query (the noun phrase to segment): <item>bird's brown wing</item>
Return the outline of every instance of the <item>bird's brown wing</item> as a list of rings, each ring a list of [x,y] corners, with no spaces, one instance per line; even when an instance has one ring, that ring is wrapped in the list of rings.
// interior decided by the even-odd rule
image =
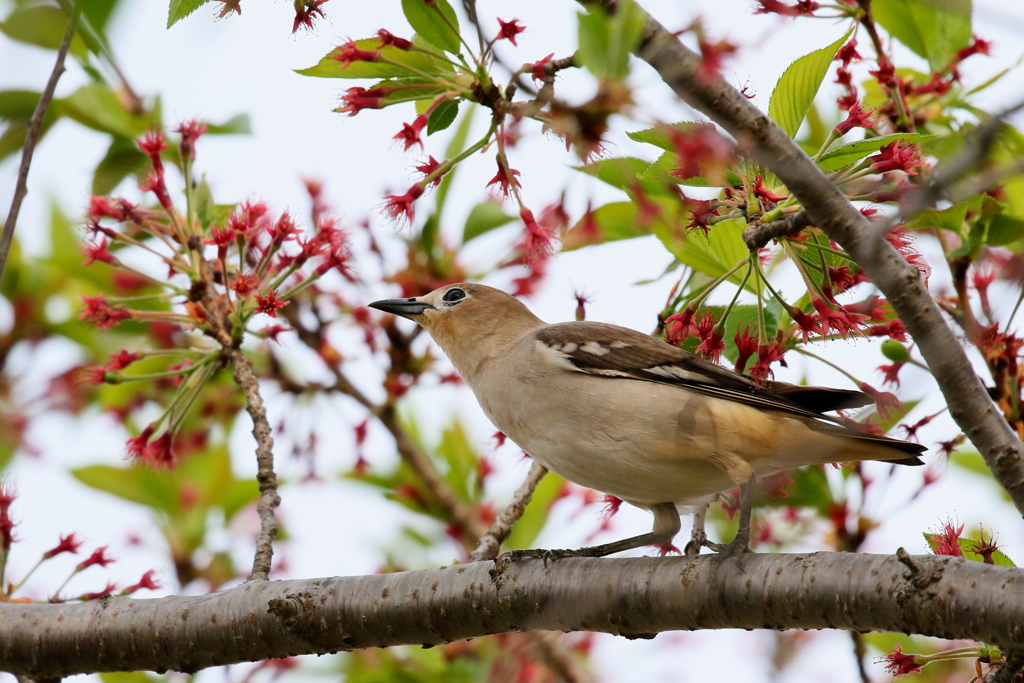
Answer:
[[[927,449],[920,445],[865,433],[843,425],[822,412],[870,405],[874,401],[863,392],[814,387],[805,387],[778,382],[760,386],[749,379],[650,336],[628,328],[598,322],[571,322],[546,326],[537,332],[536,341],[559,355],[577,371],[612,378],[627,378],[681,386],[701,393],[766,409],[786,412],[815,420],[826,431],[882,444],[909,453],[920,453]],[[909,458],[901,464],[922,464],[915,458]]]

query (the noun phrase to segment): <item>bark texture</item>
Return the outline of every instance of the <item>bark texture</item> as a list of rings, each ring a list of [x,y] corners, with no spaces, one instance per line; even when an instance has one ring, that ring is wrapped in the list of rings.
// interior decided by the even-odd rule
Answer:
[[[521,560],[497,572],[493,561],[382,575],[303,580],[251,582],[218,594],[145,600],[122,596],[74,605],[0,604],[0,669],[38,679],[93,672],[141,670],[193,672],[206,667],[272,658],[405,644],[429,646],[489,634],[530,630],[597,631],[644,639],[662,631],[730,628],[882,630],[985,641],[1015,652],[1024,648],[1024,571],[942,556],[910,556],[901,552],[898,556],[837,553],[793,554],[752,554],[726,559],[711,554],[694,558],[565,559],[545,565],[541,560]]]
[[[942,392],[954,420],[982,454],[997,480],[1008,492],[1018,510],[1024,515],[1024,446],[1000,414],[972,366],[962,346],[923,284],[916,268],[907,263],[887,241],[883,233],[870,223],[786,133],[734,88],[720,78],[707,79],[696,76],[701,59],[654,19],[649,17],[636,55],[651,65],[680,98],[723,127],[750,153],[774,172],[802,204],[810,222],[841,245],[884,294],[918,346]],[[581,0],[583,5],[596,4],[614,12],[615,0]]]

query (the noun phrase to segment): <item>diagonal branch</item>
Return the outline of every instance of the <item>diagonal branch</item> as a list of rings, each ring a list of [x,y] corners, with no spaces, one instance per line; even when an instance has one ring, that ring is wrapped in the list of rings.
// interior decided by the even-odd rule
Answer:
[[[257,477],[260,493],[260,499],[257,506],[260,524],[252,570],[248,581],[267,581],[272,566],[273,542],[279,531],[275,510],[281,502],[277,490],[277,481],[273,460],[273,443],[272,432],[251,362],[240,349],[232,348],[224,352],[232,364],[234,381],[242,388],[246,399],[246,408],[253,422],[253,435],[256,441]]]
[[[394,405],[384,405],[377,417],[394,438],[398,452],[403,461],[410,467],[445,512],[447,518],[467,535],[466,541],[472,542],[484,535],[487,529],[476,514],[473,508],[462,501],[456,492],[444,479],[428,456],[419,449],[399,423]]]
[[[469,561],[473,562],[494,559],[497,555],[501,545],[509,536],[515,523],[521,518],[538,484],[548,471],[546,467],[538,462],[534,461],[523,483],[515,491],[511,502],[497,517],[485,534],[481,536],[477,547],[469,556]]]
[[[922,282],[916,267],[910,266],[783,130],[722,78],[706,79],[697,75],[701,57],[686,47],[656,20],[648,17],[637,55],[652,66],[679,97],[720,125],[778,176],[802,204],[812,224],[839,243],[884,294],[919,347],[948,404],[952,418],[977,447],[996,478],[1011,497],[1017,509],[1024,515],[1024,446],[1000,414],[974,370],[965,351]],[[614,12],[615,0],[581,0],[582,4],[596,4]]]
[[[0,278],[2,278],[23,201],[28,192],[27,181],[34,150],[39,139],[45,115],[50,103],[58,81],[65,70],[64,63],[71,42],[76,32],[84,0],[76,0],[69,16],[62,41],[58,49],[56,62],[45,87],[27,126],[21,162],[12,202],[0,236]]]
[[[0,604],[0,670],[39,679],[93,672],[146,670],[194,672],[207,667],[247,661],[406,644],[429,646],[490,634],[531,630],[597,631],[637,638],[668,630],[834,628],[861,631],[890,631],[987,642],[1011,653],[1024,647],[1024,570],[945,556],[875,555],[827,552],[810,554],[751,554],[724,559],[713,554],[689,558],[568,558],[546,564],[541,560],[521,560],[497,572],[492,561],[389,574],[302,580],[252,582],[217,594],[143,599],[116,597],[76,604]]]

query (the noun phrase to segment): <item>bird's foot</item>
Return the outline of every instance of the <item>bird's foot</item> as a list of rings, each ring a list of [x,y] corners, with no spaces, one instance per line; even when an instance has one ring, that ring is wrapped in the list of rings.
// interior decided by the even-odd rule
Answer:
[[[495,560],[496,565],[503,568],[521,559],[529,558],[542,559],[545,567],[551,562],[555,562],[566,557],[588,557],[593,555],[586,552],[590,548],[583,548],[579,550],[559,549],[526,549],[506,551],[498,556]]]
[[[743,554],[752,553],[749,543],[749,534],[745,534],[739,533],[730,544],[725,544],[707,543],[708,547],[720,555],[723,559],[732,558],[737,558]]]

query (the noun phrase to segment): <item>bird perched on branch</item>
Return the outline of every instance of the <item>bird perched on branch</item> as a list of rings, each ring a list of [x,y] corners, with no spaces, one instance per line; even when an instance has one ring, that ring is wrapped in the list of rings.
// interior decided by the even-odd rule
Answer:
[[[517,299],[493,287],[461,282],[444,286],[422,297],[376,301],[369,306],[418,322],[445,352],[494,425],[542,465],[572,482],[612,495],[655,515],[651,533],[576,551],[552,551],[560,555],[602,556],[646,545],[668,546],[680,528],[679,510],[691,509],[696,516],[688,553],[698,553],[702,546],[723,549],[705,539],[704,520],[708,503],[719,493],[741,486],[742,500],[739,530],[728,552],[747,551],[755,479],[805,465],[847,461],[874,460],[918,466],[924,446],[857,431],[821,413],[867,405],[873,400],[862,392],[774,383],[760,384],[636,330],[597,322],[544,323]]]

